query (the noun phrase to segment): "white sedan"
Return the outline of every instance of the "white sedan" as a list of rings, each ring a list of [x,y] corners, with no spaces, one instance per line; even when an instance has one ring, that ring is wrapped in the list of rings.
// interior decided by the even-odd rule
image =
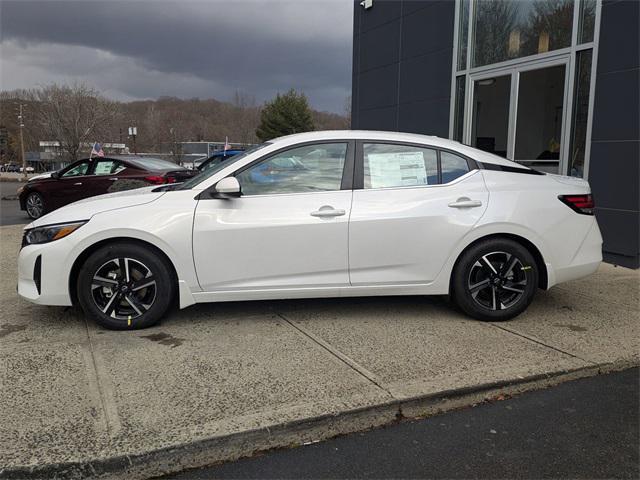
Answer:
[[[179,185],[146,188],[94,197],[60,208],[26,226],[19,258],[18,292],[23,298],[39,304],[67,306],[78,303],[88,316],[110,329],[144,328],[157,323],[175,301],[182,309],[195,303],[271,299],[388,295],[449,295],[463,312],[482,321],[508,320],[526,310],[537,290],[593,273],[601,261],[601,236],[594,214],[589,184],[581,179],[540,173],[499,157],[445,139],[411,134],[364,131],[336,131],[297,134],[276,139],[236,156]]]

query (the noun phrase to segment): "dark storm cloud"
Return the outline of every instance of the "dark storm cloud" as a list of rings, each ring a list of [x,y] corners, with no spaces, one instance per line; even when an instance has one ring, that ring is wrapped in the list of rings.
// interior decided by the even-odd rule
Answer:
[[[96,84],[120,97],[145,98],[160,95],[228,97],[238,88],[262,100],[291,87],[304,90],[317,108],[342,111],[350,89],[352,4],[350,0],[282,1],[276,0],[184,2],[186,1],[2,1],[2,62],[12,67],[3,73],[3,83],[15,88],[18,82],[27,83],[27,87],[59,78],[99,79]],[[37,69],[45,78],[20,78],[21,67],[25,69],[22,76],[29,77],[28,68]],[[18,78],[11,78],[12,70]]]

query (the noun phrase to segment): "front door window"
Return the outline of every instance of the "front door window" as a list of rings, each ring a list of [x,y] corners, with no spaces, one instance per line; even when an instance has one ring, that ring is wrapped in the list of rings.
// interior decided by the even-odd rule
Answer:
[[[261,195],[316,192],[340,190],[347,149],[347,143],[328,143],[309,145],[291,149],[277,154],[249,167],[236,175],[241,187],[242,195]]]
[[[82,161],[63,173],[62,176],[63,178],[70,177],[83,176],[87,174],[89,167],[89,160],[85,161]]]

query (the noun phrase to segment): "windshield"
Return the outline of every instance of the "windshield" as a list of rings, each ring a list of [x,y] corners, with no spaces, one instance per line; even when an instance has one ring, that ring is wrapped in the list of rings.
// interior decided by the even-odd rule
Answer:
[[[270,145],[270,143],[263,143],[231,157],[227,160],[219,163],[211,168],[206,169],[194,177],[193,177],[181,184],[177,190],[181,190],[190,189],[210,177],[214,175],[223,169],[235,163],[258,150]]]

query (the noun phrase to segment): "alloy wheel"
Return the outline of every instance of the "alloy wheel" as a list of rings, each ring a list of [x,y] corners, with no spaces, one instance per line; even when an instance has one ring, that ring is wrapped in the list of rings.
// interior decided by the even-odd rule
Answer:
[[[38,218],[42,215],[44,210],[44,206],[42,198],[38,194],[34,193],[27,197],[26,204],[26,208],[27,212],[31,218]]]
[[[156,299],[157,287],[155,277],[149,268],[140,261],[130,258],[113,258],[105,263],[96,271],[91,283],[91,295],[96,306],[106,315],[118,320],[125,320],[129,321],[142,315],[151,308]]]
[[[494,311],[507,309],[516,304],[525,293],[527,283],[526,272],[530,267],[525,267],[520,259],[514,255],[503,251],[496,251],[484,255],[475,261],[470,270],[468,281],[468,290],[475,303],[486,309]]]

